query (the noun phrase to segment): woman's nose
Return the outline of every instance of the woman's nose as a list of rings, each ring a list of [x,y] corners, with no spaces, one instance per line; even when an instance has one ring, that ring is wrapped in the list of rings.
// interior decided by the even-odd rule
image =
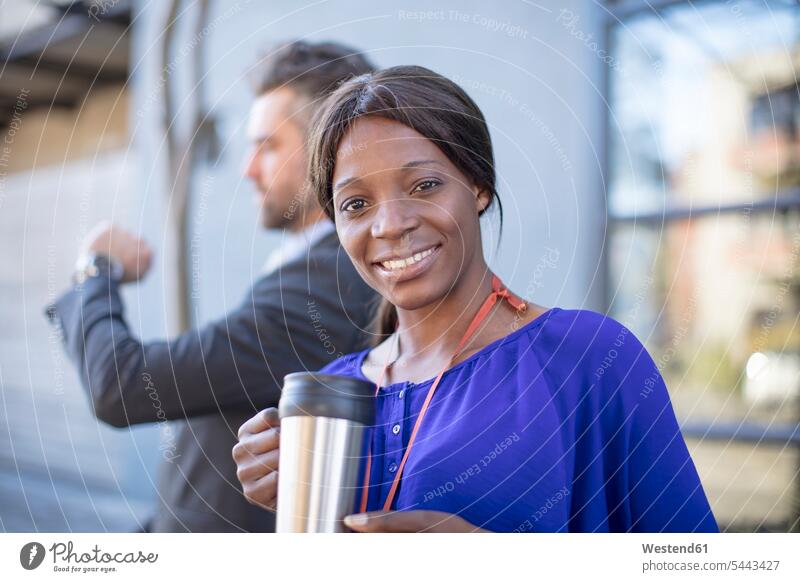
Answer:
[[[400,239],[419,225],[419,217],[414,201],[403,199],[393,199],[379,203],[372,227],[372,234],[373,238]]]

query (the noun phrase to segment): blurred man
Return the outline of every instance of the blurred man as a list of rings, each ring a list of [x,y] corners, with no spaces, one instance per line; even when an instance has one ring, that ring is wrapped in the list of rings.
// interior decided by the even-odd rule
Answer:
[[[62,326],[67,352],[76,365],[98,418],[116,427],[170,420],[186,419],[177,429],[174,445],[164,449],[159,484],[159,509],[147,525],[147,531],[273,531],[274,514],[248,504],[240,491],[231,454],[240,425],[258,410],[278,403],[283,376],[294,371],[317,370],[339,355],[363,348],[374,294],[359,277],[340,245],[333,226],[315,200],[303,195],[306,166],[304,143],[310,119],[326,95],[342,81],[373,69],[364,57],[345,45],[295,42],[278,48],[260,62],[255,79],[256,96],[249,115],[248,136],[253,145],[244,170],[259,192],[260,221],[266,229],[284,229],[284,242],[269,258],[263,276],[256,281],[240,307],[215,323],[184,333],[172,340],[141,343],[132,335],[125,320],[118,285],[139,280],[150,268],[151,251],[142,239],[117,227],[101,226],[88,237],[75,274],[75,286],[48,309],[51,318]]]

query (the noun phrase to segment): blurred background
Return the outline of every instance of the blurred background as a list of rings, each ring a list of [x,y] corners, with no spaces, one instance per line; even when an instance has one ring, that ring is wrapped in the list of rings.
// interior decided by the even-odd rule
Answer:
[[[42,310],[67,287],[80,240],[98,220],[109,219],[144,235],[157,252],[155,269],[143,283],[124,288],[129,321],[143,339],[160,338],[220,316],[238,304],[280,236],[262,231],[255,220],[252,186],[240,176],[246,145],[244,125],[252,95],[245,74],[265,45],[293,38],[343,41],[364,49],[380,66],[414,63],[430,67],[458,81],[482,107],[492,131],[505,214],[503,237],[498,247],[496,217],[489,217],[484,231],[490,263],[511,287],[539,304],[607,311],[642,338],[665,378],[691,452],[720,526],[727,531],[798,531],[800,527],[800,93],[800,5],[791,0],[675,0],[458,2],[182,0],[0,1],[0,531],[130,531],[152,508],[159,448],[168,433],[152,426],[118,430],[99,424]]]

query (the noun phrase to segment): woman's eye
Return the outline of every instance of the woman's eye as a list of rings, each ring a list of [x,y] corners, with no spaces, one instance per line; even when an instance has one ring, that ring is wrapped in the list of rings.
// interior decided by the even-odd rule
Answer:
[[[342,207],[341,210],[345,212],[357,211],[363,209],[364,205],[365,205],[365,201],[361,199],[357,199],[346,202]]]
[[[440,185],[440,181],[431,179],[429,180],[425,180],[413,188],[412,192],[423,192]]]

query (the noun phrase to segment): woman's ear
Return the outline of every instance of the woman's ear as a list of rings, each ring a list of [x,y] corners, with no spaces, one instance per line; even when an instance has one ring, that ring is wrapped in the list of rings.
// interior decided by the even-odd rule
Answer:
[[[483,212],[488,206],[491,200],[491,194],[484,189],[477,189],[476,194],[476,209],[479,214]]]

